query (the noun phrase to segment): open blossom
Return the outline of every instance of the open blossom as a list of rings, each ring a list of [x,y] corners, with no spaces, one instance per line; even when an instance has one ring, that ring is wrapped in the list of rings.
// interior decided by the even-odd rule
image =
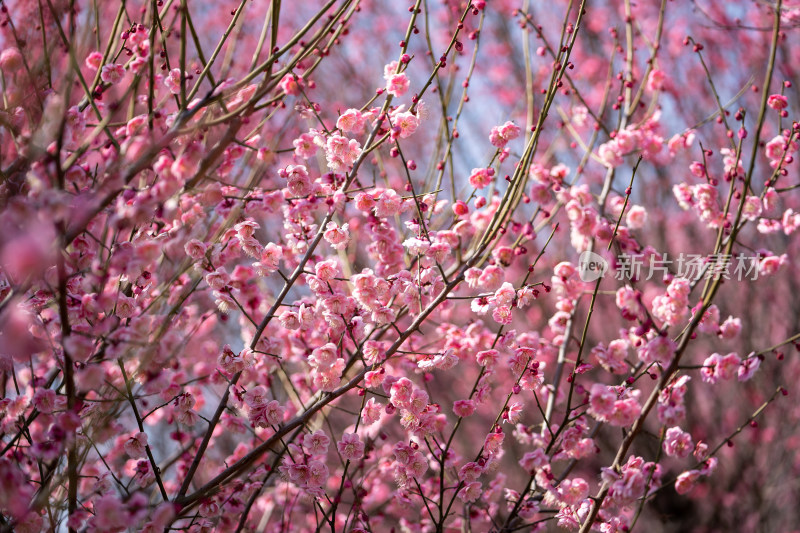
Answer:
[[[458,494],[459,499],[465,502],[472,502],[478,499],[481,494],[482,483],[475,481],[466,484],[461,490]]]
[[[639,357],[644,363],[649,365],[656,363],[666,367],[670,362],[674,354],[677,347],[674,341],[667,337],[658,335],[646,343],[643,349],[639,350]]]
[[[743,218],[750,220],[755,220],[761,215],[762,211],[761,199],[756,196],[749,196],[745,198],[742,214]]]
[[[639,229],[643,228],[647,220],[647,211],[643,207],[639,206],[631,206],[626,215],[626,225],[632,229]]]
[[[219,366],[225,371],[229,373],[234,374],[241,371],[246,367],[246,363],[242,357],[238,354],[234,353],[230,346],[231,345],[225,345],[218,359]]]
[[[490,369],[496,364],[499,358],[499,352],[493,349],[480,351],[476,355],[476,359],[479,365],[484,366]]]
[[[406,94],[410,86],[410,81],[405,73],[401,73],[397,74],[392,74],[386,78],[387,83],[386,88],[387,92],[393,96],[400,97]]]
[[[138,432],[133,435],[125,442],[124,447],[126,453],[130,458],[135,459],[146,457],[146,447],[148,443],[148,439],[146,434],[142,432]]]
[[[678,494],[684,495],[691,491],[695,486],[701,474],[698,470],[691,470],[690,471],[684,472],[679,475],[675,482],[675,489]]]
[[[361,145],[357,140],[348,138],[338,135],[331,135],[325,143],[325,152],[328,166],[333,172],[349,171],[361,152]]]
[[[290,73],[285,75],[281,80],[279,84],[282,91],[286,94],[295,96],[300,94],[305,84],[303,78]]]
[[[779,256],[775,255],[769,255],[762,258],[759,262],[759,275],[772,275],[776,273],[779,268],[787,262],[787,254],[783,254]]]
[[[272,400],[262,404],[252,405],[248,411],[248,415],[250,420],[254,426],[263,428],[280,425],[283,420],[283,416],[286,410],[277,400]]]
[[[510,141],[519,137],[521,129],[510,121],[508,121],[500,126],[496,126],[492,128],[489,138],[492,145],[501,148],[505,146]]]
[[[334,249],[341,250],[345,249],[350,239],[350,235],[348,229],[350,225],[346,223],[340,226],[332,221],[327,224],[326,229],[323,235],[326,241],[330,243]]]
[[[485,168],[477,168],[473,169],[469,177],[469,184],[478,189],[482,189],[488,186],[492,182],[492,178],[494,174],[494,170]]]
[[[736,353],[730,353],[724,356],[717,353],[714,353],[703,362],[703,367],[701,370],[701,376],[704,381],[712,384],[716,383],[720,380],[730,380],[738,371],[741,361],[739,357]]]
[[[660,90],[664,88],[667,77],[665,72],[659,69],[653,69],[648,77],[647,82],[647,89],[650,91],[655,91]]]
[[[519,402],[512,402],[508,407],[506,412],[504,416],[504,421],[516,425],[520,421],[522,414],[523,409],[523,405]]]
[[[133,316],[136,312],[137,307],[134,299],[120,294],[116,306],[116,315],[121,318],[129,318]]]
[[[788,106],[788,102],[787,98],[783,95],[777,94],[772,94],[767,98],[767,103],[771,108],[779,111],[784,109]]]
[[[322,429],[319,429],[314,432],[306,436],[303,441],[304,445],[310,454],[318,456],[326,454],[330,443],[330,439]]]
[[[365,404],[361,414],[361,419],[365,426],[369,426],[380,420],[383,410],[383,406],[374,399],[376,398],[370,398]]]
[[[312,181],[306,167],[303,165],[290,165],[280,171],[280,175],[288,180],[287,187],[293,196],[306,196],[312,192]]]
[[[396,113],[392,119],[392,123],[395,128],[399,129],[399,133],[396,135],[402,138],[408,138],[417,130],[420,121],[417,116],[409,112],[404,112],[400,113]]]
[[[467,417],[473,414],[475,410],[475,404],[473,400],[459,400],[453,403],[453,410],[456,415],[460,417]]]
[[[599,420],[609,422],[611,425],[624,427],[632,424],[641,412],[641,407],[636,399],[628,391],[624,392],[620,395],[616,387],[612,387],[599,384],[594,384],[590,391],[590,407],[589,412]]]
[[[747,381],[753,377],[760,366],[761,358],[752,354],[742,361],[737,371],[738,381],[742,382]]]
[[[800,451],[800,412],[791,385],[797,373],[796,288],[800,203],[796,50],[800,42],[800,0],[749,2],[691,2],[589,2],[584,18],[575,2],[527,2],[482,0],[430,2],[156,2],[0,0],[0,385],[0,511],[3,531],[159,532],[266,531],[317,532],[542,531],[561,528],[606,533],[688,528],[792,531],[800,517],[791,503]],[[600,254],[615,273],[586,282],[585,250]],[[762,69],[776,40],[773,79],[743,82]],[[519,44],[536,33],[535,58]],[[698,73],[715,81],[691,86]]]
[[[691,435],[677,427],[670,427],[666,432],[663,444],[663,448],[665,453],[670,456],[682,458],[688,457],[694,448]]]
[[[337,448],[339,452],[345,460],[353,460],[363,457],[365,446],[356,433],[344,433],[341,440],[337,444]]]
[[[124,66],[119,64],[109,64],[102,67],[101,72],[101,80],[106,83],[113,84],[118,83],[123,77],[125,73]]]
[[[337,128],[346,133],[352,133],[359,134],[363,132],[367,121],[366,117],[357,109],[351,108],[341,114],[337,120],[336,125]]]
[[[617,290],[615,299],[617,307],[619,308],[623,317],[627,320],[634,320],[638,318],[643,318],[644,312],[640,299],[640,294],[629,286],[624,286]]]
[[[296,157],[303,159],[309,159],[315,155],[318,149],[317,143],[315,142],[317,135],[310,132],[301,134],[299,137],[293,140],[293,145],[295,149],[294,153]]]
[[[176,95],[180,94],[181,80],[182,75],[180,68],[173,68],[167,75],[164,79],[164,85],[166,86],[170,93]]]

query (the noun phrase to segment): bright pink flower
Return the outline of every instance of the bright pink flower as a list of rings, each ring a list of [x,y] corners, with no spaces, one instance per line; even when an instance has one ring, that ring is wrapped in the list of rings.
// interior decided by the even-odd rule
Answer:
[[[295,96],[300,94],[302,89],[305,85],[305,82],[302,77],[298,77],[291,73],[285,75],[281,80],[279,84],[280,89],[286,94]]]
[[[303,441],[305,447],[311,455],[321,456],[326,454],[330,443],[330,439],[322,429],[319,429],[305,437]]]
[[[768,97],[767,103],[771,108],[779,111],[784,109],[788,106],[788,102],[787,98],[783,95],[777,94],[773,94]]]

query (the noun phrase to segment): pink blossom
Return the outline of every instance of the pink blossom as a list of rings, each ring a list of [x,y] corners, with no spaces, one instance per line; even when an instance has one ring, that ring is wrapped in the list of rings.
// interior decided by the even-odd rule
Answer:
[[[783,95],[777,94],[773,94],[768,97],[767,102],[770,108],[780,111],[788,107],[788,102],[787,98]]]
[[[479,190],[484,188],[488,186],[492,181],[492,177],[494,173],[492,169],[482,168],[473,169],[469,177],[469,181],[470,185]]]
[[[350,132],[358,134],[362,133],[366,124],[366,118],[359,110],[351,108],[340,115],[336,123],[336,127],[340,129],[343,132],[348,133]]]
[[[700,472],[696,470],[692,470],[681,473],[675,481],[675,489],[678,494],[684,495],[691,491],[695,486],[700,476]]]
[[[321,456],[326,454],[330,443],[330,439],[323,430],[319,429],[304,438],[304,444],[311,455]]]
[[[475,405],[473,400],[459,400],[453,403],[453,410],[455,414],[459,417],[467,417],[473,414],[475,410]]]
[[[404,95],[408,90],[410,86],[410,81],[404,72],[397,74],[392,74],[386,79],[387,83],[386,88],[387,92],[393,96],[400,97]]]
[[[341,440],[337,442],[337,448],[342,457],[346,460],[354,460],[363,456],[365,447],[364,443],[360,439],[358,435],[354,433],[344,433]]]
[[[279,84],[280,89],[286,94],[289,95],[296,96],[300,94],[302,89],[305,85],[305,82],[302,77],[298,77],[293,74],[286,74],[281,80]]]
[[[334,249],[341,250],[345,249],[350,239],[350,235],[348,230],[349,224],[344,224],[340,226],[332,221],[327,224],[326,229],[323,235],[326,241],[330,243]]]
[[[482,484],[479,482],[475,481],[464,484],[465,485],[458,494],[459,499],[466,503],[467,502],[472,502],[476,500],[480,497]]]
[[[502,148],[510,141],[520,136],[520,128],[513,123],[509,121],[502,125],[493,127],[489,137],[491,144],[497,147]]]
[[[108,64],[103,66],[101,70],[101,80],[106,83],[115,84],[119,82],[123,77],[125,73],[124,66],[119,64]]]
[[[647,80],[647,89],[652,92],[660,90],[664,88],[667,77],[665,72],[659,69],[653,69],[650,73]]]
[[[678,427],[670,427],[666,432],[663,444],[664,452],[669,456],[683,458],[688,457],[694,448],[691,436]]]
[[[164,85],[166,86],[170,93],[175,95],[180,94],[181,81],[182,75],[180,68],[173,68],[164,79]]]

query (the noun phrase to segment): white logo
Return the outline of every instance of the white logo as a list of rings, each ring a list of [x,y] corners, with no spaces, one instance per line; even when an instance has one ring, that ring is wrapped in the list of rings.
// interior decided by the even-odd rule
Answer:
[[[585,251],[579,256],[578,269],[580,279],[585,282],[591,282],[603,277],[609,268],[608,263],[603,257],[590,251]]]

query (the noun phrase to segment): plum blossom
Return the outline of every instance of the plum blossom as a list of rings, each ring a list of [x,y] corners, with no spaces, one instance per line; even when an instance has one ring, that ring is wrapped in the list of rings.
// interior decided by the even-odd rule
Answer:
[[[363,457],[365,446],[356,433],[344,433],[340,441],[337,442],[337,448],[339,452],[345,460],[353,460]]]

